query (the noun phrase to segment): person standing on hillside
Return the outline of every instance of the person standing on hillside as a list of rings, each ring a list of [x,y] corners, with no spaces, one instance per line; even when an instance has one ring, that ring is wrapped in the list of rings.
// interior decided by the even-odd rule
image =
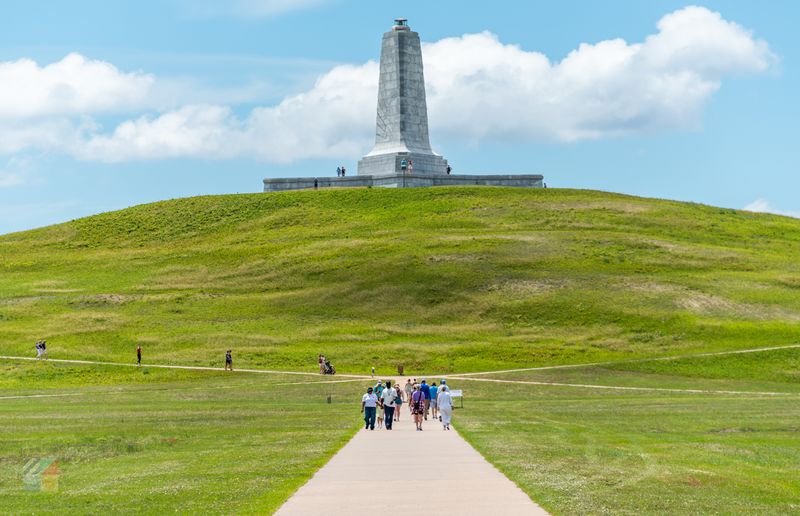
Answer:
[[[374,430],[375,426],[376,414],[378,400],[377,396],[373,392],[373,387],[368,387],[366,394],[362,396],[361,411],[364,415],[365,425],[365,429]]]
[[[429,409],[430,403],[430,388],[427,384],[425,379],[423,378],[420,386],[420,390],[423,394],[425,399],[424,402],[424,419],[427,420],[428,416]]]
[[[395,408],[396,406],[395,399],[397,395],[397,391],[392,386],[392,382],[387,380],[386,387],[382,393],[382,401],[385,417],[385,426],[386,430],[392,430]]]
[[[324,374],[325,373],[324,362],[324,355],[320,354],[318,357],[319,366],[319,370],[320,374]]]
[[[409,403],[416,427],[416,431],[422,431],[422,424],[425,407],[425,397],[421,390],[419,385],[415,385],[413,394]]]
[[[232,350],[230,349],[226,351],[225,358],[225,368],[226,372],[228,370],[233,371],[232,360]]]
[[[142,348],[140,344],[138,344],[136,349],[137,359],[137,364],[140,368],[141,367],[142,353]]]
[[[430,387],[430,406],[432,418],[436,421],[438,418],[437,403],[437,391],[438,389],[435,382],[433,382]]]
[[[48,359],[48,355],[46,345],[46,340],[42,340],[41,343],[42,358],[46,360]]]
[[[450,425],[452,414],[452,399],[448,388],[446,385],[442,385],[439,390],[437,402],[441,416],[441,420],[444,430],[450,430]]]

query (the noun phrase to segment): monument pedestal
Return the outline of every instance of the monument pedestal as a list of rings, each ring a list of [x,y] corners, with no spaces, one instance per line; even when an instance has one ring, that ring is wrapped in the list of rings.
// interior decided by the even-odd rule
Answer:
[[[394,153],[373,155],[368,155],[362,158],[358,163],[358,176],[367,175],[374,176],[386,174],[403,174],[402,162],[405,160],[406,164],[411,163],[411,173],[415,174],[430,175],[446,175],[447,162],[442,156],[431,153],[398,152]]]
[[[264,179],[264,192],[272,192],[314,188],[315,180],[318,189],[357,187],[407,188],[420,187],[447,186],[494,186],[539,188],[543,187],[543,175],[474,175],[418,174],[416,170],[412,173],[403,173],[372,175],[359,175],[350,177],[294,178]]]

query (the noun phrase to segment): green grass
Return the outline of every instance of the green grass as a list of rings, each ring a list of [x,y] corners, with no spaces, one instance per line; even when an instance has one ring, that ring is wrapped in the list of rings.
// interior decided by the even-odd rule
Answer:
[[[467,440],[541,505],[555,514],[790,514],[800,510],[800,480],[796,473],[800,463],[799,434],[800,407],[798,394],[785,397],[749,395],[734,396],[611,391],[458,381],[458,387],[465,389],[465,409],[456,411],[454,423]]]
[[[224,349],[233,348],[236,367],[315,371],[318,352],[329,356],[341,372],[386,374],[402,363],[412,375],[613,361],[603,365],[494,375],[507,380],[620,386],[749,391],[747,395],[691,394],[455,381],[467,394],[467,409],[457,412],[456,427],[487,457],[554,514],[618,513],[777,514],[797,512],[799,350],[658,361],[630,360],[800,343],[800,221],[790,218],[591,191],[484,188],[427,189],[311,191],[182,199],[145,205],[0,238],[0,355],[34,355],[33,341],[47,338],[51,357],[133,362],[136,343],[143,344],[145,362],[221,366]],[[0,399],[0,506],[4,512],[264,513],[275,509],[356,430],[359,383],[315,384],[322,378],[33,363],[0,365],[0,395],[69,394],[63,397]],[[31,456],[55,456],[62,462],[61,489],[57,495],[21,492],[18,468]],[[756,391],[783,392],[787,396],[764,396]]]
[[[48,338],[52,356],[131,361],[136,342],[144,344],[146,360],[218,366],[225,348],[232,347],[241,366],[314,370],[317,352],[327,353],[342,372],[390,371],[401,362],[411,371],[453,372],[644,357],[690,352],[797,343],[800,339],[800,221],[782,217],[590,191],[483,188],[370,189],[201,197],[161,202],[0,237],[0,354],[31,355],[35,339]]]
[[[343,444],[358,428],[357,403],[362,387],[359,383],[315,384],[314,379],[300,385],[281,385],[305,381],[295,376],[209,373],[196,374],[144,368],[129,371],[110,367],[36,364],[1,368],[5,387],[22,378],[27,383],[0,391],[3,395],[27,393],[31,384],[75,395],[55,398],[0,399],[0,505],[4,514],[127,513],[271,513]],[[20,468],[31,457],[51,457],[59,460],[59,490],[55,493],[23,491]],[[78,382],[88,381],[88,385],[77,387]],[[99,383],[92,378],[108,377]],[[330,394],[334,403],[325,403]]]

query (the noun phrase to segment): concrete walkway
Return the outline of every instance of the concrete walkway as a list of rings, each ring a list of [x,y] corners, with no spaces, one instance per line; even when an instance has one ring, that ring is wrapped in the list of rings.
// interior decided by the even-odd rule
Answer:
[[[403,404],[400,423],[395,421],[393,431],[363,429],[275,513],[280,516],[321,514],[330,515],[353,515],[370,514],[403,515],[427,513],[442,515],[547,515],[524,492],[490,464],[454,430],[444,431],[440,423],[431,419],[424,423],[422,432],[416,431],[408,407]],[[458,409],[453,422],[458,423]]]

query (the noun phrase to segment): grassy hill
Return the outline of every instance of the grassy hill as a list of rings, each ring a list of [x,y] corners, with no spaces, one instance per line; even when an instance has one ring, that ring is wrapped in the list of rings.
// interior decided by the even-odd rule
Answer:
[[[326,353],[344,372],[391,371],[400,362],[412,371],[449,372],[630,358],[797,343],[800,336],[800,221],[783,217],[591,191],[484,188],[371,189],[216,196],[164,201],[0,237],[0,353],[32,356],[34,340],[45,338],[58,356],[131,361],[136,343],[143,343],[146,360],[218,365],[225,349],[232,346],[239,365],[289,369],[314,368],[317,353]]]
[[[317,352],[329,355],[341,371],[390,373],[401,362],[413,375],[567,364],[584,366],[449,377],[448,384],[465,390],[465,409],[456,411],[455,427],[471,444],[553,514],[782,514],[798,512],[800,348],[657,361],[648,358],[800,343],[800,221],[783,217],[589,191],[480,188],[438,188],[413,190],[345,190],[206,197],[159,202],[0,238],[0,354],[32,356],[35,339],[47,338],[51,356],[133,362],[136,343],[143,343],[146,363],[221,365],[223,350],[233,347],[236,366],[315,371]],[[9,361],[0,365],[0,488],[4,512],[102,512],[191,513],[270,512],[276,508],[347,440],[359,425],[356,404],[369,380],[324,385],[326,378],[37,362]],[[33,456],[60,460],[60,485],[58,493],[25,492],[18,472]]]

